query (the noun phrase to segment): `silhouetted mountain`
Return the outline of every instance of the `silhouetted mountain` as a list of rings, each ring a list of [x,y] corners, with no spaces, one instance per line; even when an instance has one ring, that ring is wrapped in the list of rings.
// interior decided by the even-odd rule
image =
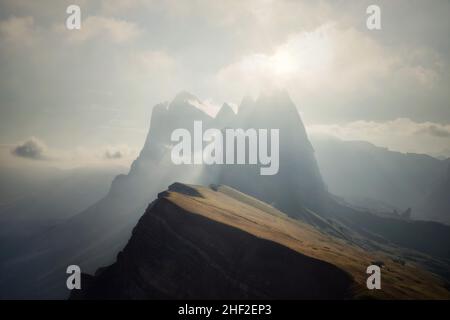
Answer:
[[[227,103],[223,104],[221,108],[217,114],[214,120],[214,127],[217,128],[221,129],[227,127],[230,123],[234,123],[236,120],[236,115],[232,109]]]
[[[355,246],[324,235],[304,223],[289,218],[281,212],[258,200],[228,187],[215,185],[210,188],[175,183],[166,191],[159,194],[158,199],[151,203],[133,231],[132,236],[125,248],[118,254],[116,262],[108,267],[99,269],[93,277],[86,275],[83,279],[84,286],[82,292],[72,291],[72,298],[77,299],[283,299],[343,299],[368,296],[380,298],[448,298],[450,295],[442,282],[435,280],[434,276],[409,264],[406,260],[401,264],[390,256],[377,252],[368,253]],[[394,277],[402,281],[383,281],[383,291],[372,291],[365,288],[364,266],[369,265],[371,261],[380,261],[384,265],[383,279]]]
[[[210,182],[225,184],[270,203],[292,216],[310,219],[310,214],[303,207],[318,211],[323,210],[323,204],[327,197],[326,189],[321,177],[314,155],[314,151],[307,137],[306,132],[298,111],[286,92],[282,91],[261,96],[255,101],[251,101],[249,97],[244,99],[233,122],[228,123],[225,127],[248,129],[252,128],[263,129],[278,129],[280,134],[279,141],[279,172],[273,176],[264,176],[260,174],[259,166],[239,165],[225,165],[215,168],[216,172],[212,173],[213,169],[207,174],[214,180]]]

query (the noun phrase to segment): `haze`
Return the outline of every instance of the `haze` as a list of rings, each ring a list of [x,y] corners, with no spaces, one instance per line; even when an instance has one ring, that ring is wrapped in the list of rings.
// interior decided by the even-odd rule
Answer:
[[[203,102],[199,107],[214,115],[225,101],[235,108],[243,97],[278,88],[286,89],[299,109],[310,134],[325,134],[348,140],[365,140],[397,151],[424,153],[441,157],[450,157],[449,29],[450,2],[446,1],[375,1],[381,8],[383,30],[369,31],[366,27],[366,8],[374,1],[225,1],[149,1],[137,0],[75,1],[82,9],[82,27],[79,32],[65,29],[66,7],[74,1],[44,1],[0,0],[0,165],[72,167],[91,165],[129,165],[142,147],[149,126],[152,107],[157,103],[170,100],[179,91],[186,90],[198,96]]]

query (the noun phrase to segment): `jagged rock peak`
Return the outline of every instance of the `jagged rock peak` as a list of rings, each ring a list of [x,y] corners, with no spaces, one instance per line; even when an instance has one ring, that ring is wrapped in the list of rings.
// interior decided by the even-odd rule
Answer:
[[[216,119],[227,118],[235,116],[235,113],[230,105],[226,103],[224,103],[215,117]]]
[[[200,110],[199,106],[202,104],[201,100],[192,94],[186,91],[180,91],[170,103],[168,109],[170,110],[174,110],[182,108],[190,107],[194,107]]]
[[[203,117],[212,118],[205,110],[203,102],[198,98],[192,94],[186,91],[182,91],[176,95],[174,99],[169,103],[168,109],[172,114],[176,114],[181,117],[184,115],[191,114],[189,115],[195,114],[199,117]]]
[[[254,105],[255,101],[251,96],[247,95],[245,96],[244,96],[240,104],[239,105],[238,109],[238,113],[250,108]]]
[[[182,91],[178,93],[172,101],[172,103],[181,102],[186,102],[191,100],[196,101],[200,101],[197,97],[190,93],[186,91]]]

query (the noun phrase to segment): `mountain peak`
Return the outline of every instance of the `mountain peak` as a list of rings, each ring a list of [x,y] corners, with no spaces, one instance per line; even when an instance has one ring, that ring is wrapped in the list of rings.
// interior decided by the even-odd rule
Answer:
[[[217,114],[214,120],[217,127],[222,128],[229,126],[234,124],[234,120],[236,119],[236,115],[231,106],[226,103],[224,103]]]
[[[203,102],[198,98],[194,95],[186,91],[180,91],[170,103],[168,107],[168,110],[175,113],[179,116],[184,117],[182,115],[190,117],[193,115],[199,119],[202,118],[211,118],[211,116],[205,111]]]
[[[252,109],[250,108],[254,105],[255,101],[251,96],[247,95],[245,96],[244,96],[240,104],[238,109],[238,113],[239,113],[246,110],[247,109]]]
[[[176,95],[172,102],[172,104],[175,103],[186,102],[191,101],[191,100],[200,102],[200,101],[196,96],[192,94],[187,91],[182,91],[177,94]]]
[[[235,116],[235,113],[230,105],[226,103],[224,103],[217,114],[215,118],[218,119],[228,119],[231,117]]]

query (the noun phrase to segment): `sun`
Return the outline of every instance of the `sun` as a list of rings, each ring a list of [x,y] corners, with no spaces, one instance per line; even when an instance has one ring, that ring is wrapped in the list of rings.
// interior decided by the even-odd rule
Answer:
[[[270,60],[271,66],[275,75],[284,76],[282,75],[287,75],[294,72],[296,68],[295,62],[290,52],[284,50],[280,50],[273,55]]]
[[[273,55],[268,60],[270,67],[275,75],[282,77],[300,75],[312,78],[319,76],[332,62],[333,52],[333,44],[326,30],[321,29],[313,32],[307,32],[292,36],[283,44],[277,47]]]

